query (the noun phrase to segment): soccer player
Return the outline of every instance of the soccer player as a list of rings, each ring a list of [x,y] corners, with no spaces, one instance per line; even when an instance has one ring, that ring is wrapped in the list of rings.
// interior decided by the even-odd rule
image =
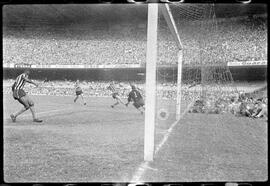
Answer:
[[[115,84],[114,83],[110,83],[110,85],[106,88],[109,89],[112,93],[112,98],[116,100],[116,101],[117,102],[110,106],[113,108],[120,103],[124,105],[124,104],[120,97],[118,92],[115,87]]]
[[[15,81],[12,87],[13,97],[16,100],[24,106],[23,108],[16,113],[10,115],[11,118],[13,122],[16,122],[16,118],[21,114],[27,110],[30,109],[33,118],[33,122],[42,122],[42,120],[38,119],[36,116],[35,110],[34,107],[34,103],[32,99],[30,99],[30,98],[23,89],[24,86],[26,82],[30,83],[36,86],[37,87],[38,85],[28,78],[30,72],[31,71],[27,70],[26,71],[18,76]]]
[[[75,90],[76,96],[74,100],[74,104],[76,102],[80,95],[84,103],[85,106],[86,104],[86,102],[84,101],[82,88],[81,87],[79,83],[79,80],[77,80],[75,84]]]
[[[131,85],[132,90],[131,91],[128,96],[128,103],[127,101],[126,106],[128,106],[128,104],[132,101],[135,108],[139,110],[141,113],[142,114],[143,114],[145,110],[144,105],[144,101],[141,94],[140,93],[136,88],[134,85]]]

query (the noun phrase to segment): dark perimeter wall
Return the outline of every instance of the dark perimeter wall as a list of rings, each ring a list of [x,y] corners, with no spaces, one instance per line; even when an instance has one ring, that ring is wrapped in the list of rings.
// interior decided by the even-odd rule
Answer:
[[[93,81],[109,81],[113,80],[118,81],[145,81],[145,68],[140,68],[108,69],[48,69],[44,68],[40,69],[31,69],[30,79],[42,80],[46,79],[51,81],[56,80],[70,80],[74,81],[78,79],[80,80]],[[230,70],[232,74],[234,81],[262,81],[266,80],[267,76],[267,68],[264,66],[254,66],[250,67],[231,67]],[[168,68],[165,67],[158,70],[157,77],[159,80],[174,81],[177,79],[177,68]],[[15,79],[17,75],[18,75],[26,69],[20,68],[3,68],[3,79]],[[183,79],[186,80],[186,73],[183,73]],[[182,71],[185,72],[185,69]]]

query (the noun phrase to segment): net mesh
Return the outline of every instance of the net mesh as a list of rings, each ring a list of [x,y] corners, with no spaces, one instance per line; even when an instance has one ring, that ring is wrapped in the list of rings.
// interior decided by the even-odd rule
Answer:
[[[224,45],[224,41],[219,37],[222,31],[218,23],[215,13],[213,4],[171,4],[169,6],[177,28],[183,47],[182,77],[181,88],[181,114],[188,112],[219,113],[226,111],[226,104],[232,95],[238,92],[234,84],[232,75],[227,65],[226,52],[227,45]],[[158,26],[158,37],[157,94],[156,98],[157,110],[157,125],[160,127],[169,127],[176,119],[177,79],[178,51],[177,42],[174,38],[159,7]],[[202,106],[194,108],[195,103],[201,103]]]

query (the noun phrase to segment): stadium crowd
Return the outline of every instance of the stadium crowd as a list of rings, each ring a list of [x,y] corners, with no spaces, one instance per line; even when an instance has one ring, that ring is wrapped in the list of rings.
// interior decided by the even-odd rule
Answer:
[[[133,27],[126,31],[123,27],[123,31],[112,31],[108,28],[104,26],[104,28],[98,28],[94,30],[90,30],[85,28],[79,28],[67,29],[59,27],[49,28],[35,28],[13,29],[3,28],[3,64],[14,63],[23,63],[41,65],[50,65],[54,64],[65,65],[75,65],[73,64],[92,65],[125,64],[144,64],[146,60],[146,30],[141,28]],[[184,48],[184,63],[189,64],[212,63],[226,63],[232,61],[267,60],[267,31],[266,18],[262,17],[256,17],[252,18],[235,18],[217,21],[217,29],[205,33],[205,28],[200,27],[199,24],[186,24],[190,26],[182,26],[180,30],[181,37]],[[158,32],[158,62],[162,65],[171,65],[177,63],[177,46],[172,37],[167,27],[159,25]]]
[[[41,81],[35,80],[39,85],[39,87],[35,88],[28,84],[25,85],[25,90],[31,94],[36,95],[46,95],[67,96],[72,96],[75,94],[74,89],[75,82],[67,80],[63,81]],[[110,97],[112,93],[108,88],[109,84],[114,81],[81,81],[80,84],[86,97]],[[177,87],[176,83],[159,83],[157,86],[157,96],[162,99],[176,99],[177,91]],[[117,82],[117,89],[121,98],[126,98],[130,90],[130,84],[135,84],[137,88],[141,91],[142,95],[145,96],[145,83],[138,81],[127,82]],[[10,88],[14,80],[10,79],[8,80],[4,80],[4,87],[3,91],[7,94],[12,93]],[[192,94],[196,95],[196,91],[192,92],[188,91],[188,86],[183,86],[183,96],[187,101]]]
[[[32,88],[32,85],[26,84],[25,86],[25,90],[31,94],[36,95],[45,95],[66,96],[71,96],[75,95],[75,82],[66,80],[64,81],[39,81],[35,80],[39,85],[40,86],[36,88]],[[113,82],[105,81],[82,81],[81,80],[80,85],[83,90],[84,96],[89,97],[107,97],[111,96],[112,92],[108,89],[109,84]],[[139,83],[135,82],[124,82],[122,83],[118,83],[119,87],[118,89],[120,97],[127,97],[128,94],[130,90],[130,84],[128,83],[136,83],[137,87],[141,90],[143,89],[143,85]],[[4,87],[3,91],[7,94],[11,93],[11,89],[10,88],[14,80],[9,79],[4,81]]]
[[[213,94],[212,96],[216,98],[216,99],[203,99],[197,99],[192,106],[189,111],[189,112],[194,113],[203,113],[214,114],[227,113],[231,113],[236,116],[242,116],[254,118],[259,118],[263,117],[268,118],[268,100],[267,96],[257,96],[250,94],[240,92],[240,93],[228,95],[226,96],[216,96]]]
[[[243,116],[255,118],[268,117],[267,105],[268,101],[267,95],[259,95],[259,93],[245,93],[233,91],[225,92],[218,90],[220,92],[213,91],[209,91],[203,95],[202,89],[190,89],[188,84],[182,85],[182,100],[192,102],[190,101],[195,100],[194,104],[190,107],[189,112],[194,113],[211,113],[220,114],[229,112],[237,116]],[[67,81],[37,81],[40,86],[36,88],[32,88],[31,85],[26,85],[25,88],[26,92],[33,95],[43,95],[66,96],[75,96],[75,82],[66,80]],[[105,81],[81,81],[80,83],[85,97],[110,97],[113,93],[107,88],[111,82]],[[177,87],[176,83],[169,82],[167,83],[159,83],[157,86],[157,98],[172,100],[176,100],[177,91]],[[121,98],[126,98],[131,89],[130,88],[130,83],[135,84],[145,98],[145,84],[139,80],[134,82],[113,82],[117,84],[117,89]],[[11,94],[11,86],[14,80],[4,80],[3,85],[3,93],[7,94]]]
[[[255,17],[253,18],[234,18],[218,21],[216,29],[210,30],[206,27],[210,25],[201,26],[200,24],[192,24],[188,26],[182,26],[180,30],[181,40],[182,38],[184,63],[192,65],[207,64],[215,64],[220,63],[225,64],[232,61],[246,61],[267,60],[267,23],[265,17]],[[161,34],[161,38],[159,44],[159,58],[161,63],[165,64],[172,63],[176,64],[177,60],[177,52],[176,43],[174,42],[172,37],[169,33],[168,29],[163,28],[162,32],[167,34]]]

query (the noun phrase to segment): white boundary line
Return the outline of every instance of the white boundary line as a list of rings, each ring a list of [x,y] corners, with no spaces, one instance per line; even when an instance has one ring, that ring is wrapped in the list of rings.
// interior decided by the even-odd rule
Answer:
[[[155,150],[154,155],[156,155],[164,144],[165,144],[173,129],[179,122],[183,116],[187,113],[190,107],[193,103],[194,102],[191,102],[181,115],[179,119],[173,123],[170,127],[166,132],[164,135],[163,139],[161,141],[158,145]],[[135,183],[139,183],[141,178],[147,169],[157,170],[158,169],[151,168],[149,165],[150,162],[148,161],[143,161],[140,165],[135,173],[132,178],[130,182],[130,183],[135,182]]]
[[[178,123],[181,119],[188,111],[190,107],[193,103],[194,102],[191,102],[181,115],[179,119],[173,123],[167,131],[166,131],[164,136],[162,140],[156,148],[155,150],[155,154],[157,154],[163,145],[164,145],[167,140],[173,129]]]
[[[163,138],[159,144],[156,148],[154,154],[155,155],[157,154],[163,145],[164,145],[167,140],[173,129],[178,123],[185,114],[186,114],[190,107],[193,103],[194,102],[191,102],[181,115],[179,119],[173,123],[167,131],[165,131],[165,134]],[[142,162],[135,173],[130,182],[131,183],[133,182],[138,183],[143,174],[145,173],[146,169],[156,170],[158,169],[151,168],[149,165],[150,162],[149,161],[146,161]],[[64,109],[58,109],[36,113],[37,115],[41,115],[50,113],[55,112],[53,113],[65,110],[71,110],[66,108]],[[23,118],[33,115],[31,114],[25,114],[27,115],[22,115],[21,118]],[[6,118],[5,121],[9,119],[7,118]]]

